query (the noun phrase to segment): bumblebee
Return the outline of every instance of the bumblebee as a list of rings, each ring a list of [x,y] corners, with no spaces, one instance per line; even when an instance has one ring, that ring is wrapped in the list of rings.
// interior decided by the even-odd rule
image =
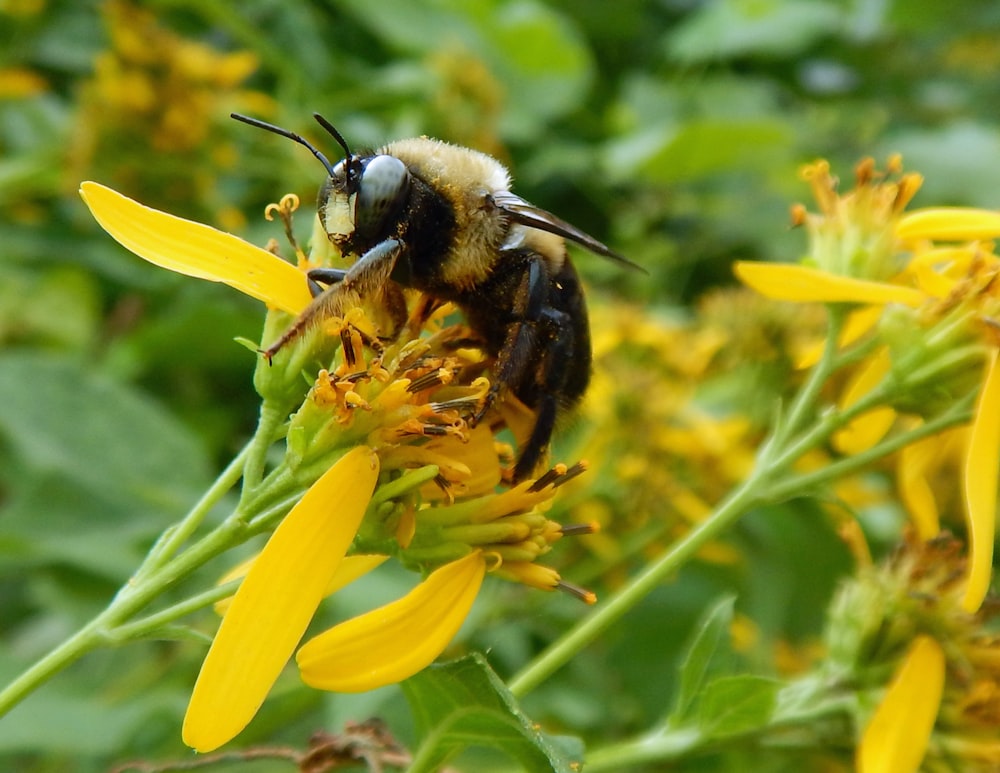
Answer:
[[[437,300],[453,302],[463,313],[478,345],[491,360],[491,389],[470,422],[479,422],[499,396],[509,391],[534,412],[534,426],[519,452],[512,476],[515,483],[531,475],[547,449],[559,416],[579,402],[589,382],[592,358],[587,310],[578,275],[566,253],[566,239],[633,269],[639,267],[588,234],[511,192],[508,169],[487,154],[423,137],[392,142],[371,153],[354,154],[338,131],[318,113],[313,117],[338,142],[346,156],[335,165],[299,134],[235,113],[231,117],[303,144],[321,161],[329,174],[318,196],[319,219],[328,237],[344,256],[356,257],[348,269],[318,268],[307,274],[312,282],[327,286],[289,331],[264,354],[269,357],[315,318],[334,313],[336,293],[372,298],[398,286],[419,290]]]

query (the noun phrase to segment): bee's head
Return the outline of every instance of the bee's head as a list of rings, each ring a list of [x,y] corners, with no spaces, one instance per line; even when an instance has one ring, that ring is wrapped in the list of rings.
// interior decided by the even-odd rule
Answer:
[[[318,123],[335,138],[345,153],[344,159],[334,165],[306,139],[295,133],[261,121],[234,113],[232,118],[285,137],[305,146],[317,157],[327,170],[328,178],[320,190],[318,205],[320,220],[330,239],[337,245],[348,244],[358,251],[364,250],[392,234],[396,220],[409,192],[410,176],[407,167],[400,159],[387,155],[360,156],[353,153],[338,130],[319,114],[313,114]]]

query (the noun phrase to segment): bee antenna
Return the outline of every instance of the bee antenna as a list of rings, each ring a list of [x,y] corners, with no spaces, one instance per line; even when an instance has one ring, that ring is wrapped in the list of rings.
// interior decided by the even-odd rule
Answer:
[[[326,119],[321,115],[317,113],[313,113],[314,118],[340,145],[344,149],[347,160],[351,159],[353,155],[348,146],[345,140],[338,130]]]
[[[352,153],[344,138],[336,128],[326,119],[318,113],[313,113],[314,119],[332,136],[336,139],[345,152],[345,158],[344,163],[346,187],[348,191],[356,191],[359,184],[361,172],[360,160]]]
[[[231,113],[232,118],[244,123],[276,134],[292,140],[308,148],[324,166],[330,176],[334,176],[334,167],[326,157],[306,139],[298,134],[257,119],[236,113]],[[335,134],[342,145],[346,147],[339,135]]]

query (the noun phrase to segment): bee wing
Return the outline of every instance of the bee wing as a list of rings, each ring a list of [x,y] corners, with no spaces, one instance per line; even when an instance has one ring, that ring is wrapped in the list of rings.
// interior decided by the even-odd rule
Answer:
[[[525,226],[552,233],[579,244],[594,253],[608,258],[624,266],[647,273],[646,269],[623,256],[588,234],[553,214],[535,206],[513,193],[504,191],[493,193],[493,199],[497,206],[509,216],[511,220]]]

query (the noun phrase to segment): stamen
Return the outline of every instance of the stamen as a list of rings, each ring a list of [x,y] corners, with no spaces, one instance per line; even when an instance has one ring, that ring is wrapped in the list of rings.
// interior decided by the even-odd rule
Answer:
[[[567,469],[565,465],[561,464],[557,464],[537,479],[527,490],[529,493],[535,493],[540,491],[550,485],[567,473]]]
[[[285,194],[278,204],[271,203],[265,209],[265,219],[272,221],[276,212],[282,223],[285,235],[297,258],[301,262],[305,262],[306,258],[305,254],[300,247],[294,235],[292,226],[293,222],[292,213],[298,209],[300,202],[298,196],[294,194]]]
[[[597,602],[597,597],[595,593],[565,580],[561,579],[556,584],[557,589],[569,594],[588,604],[593,604]]]
[[[447,369],[442,367],[431,371],[421,376],[414,379],[407,388],[408,392],[413,393],[440,386],[451,382],[457,373],[456,369]]]
[[[355,350],[353,338],[351,329],[345,326],[340,332],[340,336],[346,364],[352,369],[357,361],[357,353]]]
[[[384,352],[384,346],[381,340],[375,337],[369,336],[364,330],[352,324],[349,326],[360,338],[362,345],[371,349],[378,353]]]
[[[443,475],[439,474],[433,479],[433,482],[443,493],[450,504],[454,502],[455,495],[450,482]]]
[[[437,413],[444,413],[450,411],[456,411],[460,413],[466,413],[478,406],[480,398],[476,396],[457,398],[439,402],[433,402],[429,403],[430,408]]]
[[[568,469],[553,483],[554,487],[559,487],[570,481],[587,471],[589,464],[586,460],[580,460]]]
[[[871,183],[876,175],[876,169],[874,159],[870,157],[866,157],[859,162],[855,168],[856,187],[862,187]]]
[[[585,536],[594,534],[600,532],[600,524],[596,522],[591,522],[587,523],[567,524],[560,524],[560,534],[565,537],[578,536]]]

